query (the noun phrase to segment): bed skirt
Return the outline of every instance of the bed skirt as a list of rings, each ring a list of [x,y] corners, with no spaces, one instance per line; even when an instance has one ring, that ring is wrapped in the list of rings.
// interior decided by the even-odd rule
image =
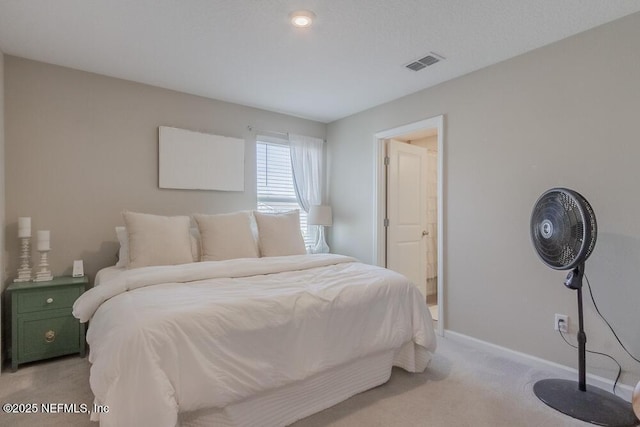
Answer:
[[[286,426],[298,420],[328,408],[359,393],[387,382],[390,377],[392,366],[398,366],[410,371],[420,372],[425,369],[432,354],[422,347],[416,346],[413,342],[409,342],[399,349],[368,356],[316,375],[304,380],[260,394],[230,405],[222,409],[214,408],[182,413],[179,414],[179,426],[184,427],[247,427],[259,425],[265,427]]]

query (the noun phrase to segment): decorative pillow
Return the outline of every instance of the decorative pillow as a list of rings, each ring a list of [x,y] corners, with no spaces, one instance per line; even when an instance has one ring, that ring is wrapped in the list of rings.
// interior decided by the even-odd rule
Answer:
[[[170,217],[124,211],[123,216],[126,227],[129,245],[129,261],[128,268],[135,268],[147,266],[183,264],[193,262],[193,256],[191,247],[190,218],[186,216],[178,216]]]
[[[257,225],[254,213],[253,211],[243,211],[245,212],[249,215],[250,219],[251,230],[254,242],[254,246],[256,253],[260,256],[259,248],[258,243],[259,239],[258,238],[258,232]]]
[[[191,249],[194,263],[201,261],[201,252],[200,235],[199,231],[197,227],[190,227]]]
[[[202,261],[214,261],[238,258],[255,258],[259,256],[251,228],[251,218],[248,212],[234,212],[236,213],[212,215],[195,214],[194,217],[201,235],[201,257]]]
[[[254,211],[254,214],[258,230],[260,252],[262,257],[307,254],[304,241],[300,229],[299,210],[295,210],[283,213],[267,214]]]
[[[129,245],[127,232],[126,227],[122,226],[116,226],[115,229],[116,233],[120,246],[118,260],[115,266],[121,268],[127,267],[129,259]]]
[[[115,267],[122,268],[128,267],[129,259],[129,242],[126,227],[122,226],[116,226],[115,229],[120,246],[118,260]],[[191,240],[191,246],[193,261],[196,262],[200,261],[200,236],[197,228],[190,228]]]

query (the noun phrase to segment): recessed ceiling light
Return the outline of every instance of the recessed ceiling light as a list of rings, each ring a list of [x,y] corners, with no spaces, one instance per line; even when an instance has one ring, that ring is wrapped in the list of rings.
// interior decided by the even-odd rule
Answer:
[[[291,22],[294,26],[299,27],[310,27],[315,17],[315,12],[304,10],[300,11],[291,12],[290,16]]]

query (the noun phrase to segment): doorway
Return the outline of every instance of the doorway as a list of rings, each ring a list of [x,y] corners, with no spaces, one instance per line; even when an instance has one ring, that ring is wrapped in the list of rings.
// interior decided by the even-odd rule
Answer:
[[[442,259],[444,254],[443,181],[444,148],[443,115],[376,133],[374,137],[376,169],[374,204],[375,219],[374,224],[374,256],[378,265],[392,268],[388,262],[388,245],[394,242],[388,239],[389,221],[385,221],[388,217],[388,200],[393,188],[388,188],[387,175],[388,166],[384,165],[390,140],[424,148],[427,153],[425,164],[426,174],[420,178],[418,174],[414,179],[427,181],[415,183],[426,188],[426,206],[427,215],[421,227],[427,249],[424,262],[426,282],[418,285],[425,294],[427,304],[434,319],[437,333],[442,336],[444,329],[444,267]]]

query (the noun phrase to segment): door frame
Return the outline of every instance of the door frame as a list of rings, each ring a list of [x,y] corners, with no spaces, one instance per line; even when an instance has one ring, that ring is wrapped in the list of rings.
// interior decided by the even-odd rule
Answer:
[[[444,114],[382,131],[375,132],[373,140],[375,166],[373,208],[374,217],[373,226],[373,258],[378,266],[385,267],[386,237],[384,222],[386,211],[386,172],[384,162],[385,154],[385,139],[391,139],[408,133],[425,129],[437,129],[437,143],[438,147],[437,160],[438,167],[437,176],[437,229],[438,237],[437,242],[438,282],[437,286],[438,298],[438,313],[437,334],[443,337],[444,327],[444,285],[445,281],[444,270],[444,163]]]

